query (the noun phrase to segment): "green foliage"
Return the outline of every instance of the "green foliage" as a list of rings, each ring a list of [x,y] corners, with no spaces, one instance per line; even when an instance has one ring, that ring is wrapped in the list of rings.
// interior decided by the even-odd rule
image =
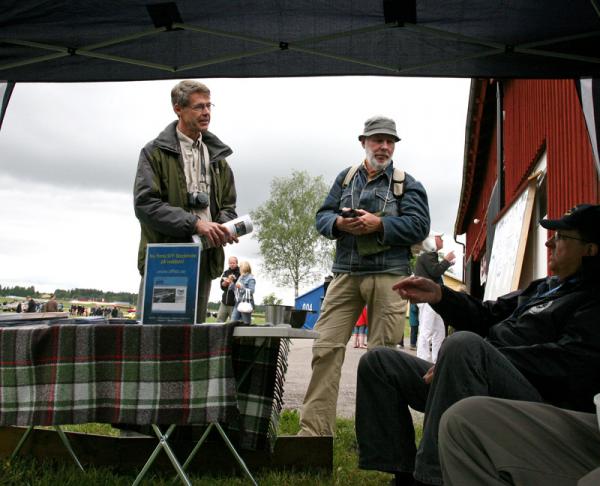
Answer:
[[[311,177],[306,171],[294,171],[289,178],[274,178],[271,184],[270,198],[261,206],[251,213],[255,228],[254,237],[258,240],[265,270],[276,283],[283,286],[293,285],[297,297],[300,284],[313,282],[321,276],[321,270],[330,266],[332,243],[319,235],[315,228],[315,215],[328,193],[328,188],[321,177]]]
[[[274,293],[269,293],[263,297],[262,306],[269,305],[278,305],[282,304],[282,299],[278,298]]]
[[[79,299],[108,302],[125,302],[134,305],[137,303],[137,294],[126,292],[120,292],[104,291],[96,289],[81,289],[77,288],[72,290],[56,289],[53,293],[57,300],[67,301]],[[11,287],[6,287],[0,286],[0,295],[8,296],[8,295],[25,297],[30,296],[34,298],[40,298],[43,294],[37,291],[34,286],[26,287],[17,286]]]
[[[20,286],[8,287],[4,287],[0,286],[0,295],[9,296],[7,295],[25,297],[30,296],[36,298],[38,298],[42,295],[36,291],[34,286],[24,287]]]

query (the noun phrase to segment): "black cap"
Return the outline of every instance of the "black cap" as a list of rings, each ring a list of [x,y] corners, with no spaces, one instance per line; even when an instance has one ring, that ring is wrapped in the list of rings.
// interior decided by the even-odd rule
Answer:
[[[554,230],[575,230],[579,232],[583,239],[589,242],[600,244],[600,205],[582,204],[576,206],[565,213],[562,218],[554,220],[546,219],[540,221],[541,226],[547,229]]]

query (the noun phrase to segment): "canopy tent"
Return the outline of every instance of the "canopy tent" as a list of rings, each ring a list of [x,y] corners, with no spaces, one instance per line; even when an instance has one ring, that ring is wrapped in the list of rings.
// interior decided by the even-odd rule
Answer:
[[[457,0],[450,1],[428,0],[360,0],[344,1],[320,0],[241,1],[237,0],[181,0],[165,3],[150,0],[94,1],[90,0],[64,1],[19,0],[4,3],[0,23],[0,79],[21,82],[71,82],[226,77],[262,77],[340,75],[392,75],[402,76],[571,78],[600,76],[600,10],[597,0]]]
[[[0,78],[8,81],[0,85],[0,126],[14,82],[65,82],[149,80],[179,78],[371,75],[404,76],[521,78],[600,78],[600,0],[451,0],[345,0],[281,0],[277,1],[241,0],[180,0],[165,2],[149,0],[95,1],[91,0],[65,1],[20,0],[3,7],[0,23]],[[598,129],[599,97],[590,82],[582,85],[582,99],[599,174]]]

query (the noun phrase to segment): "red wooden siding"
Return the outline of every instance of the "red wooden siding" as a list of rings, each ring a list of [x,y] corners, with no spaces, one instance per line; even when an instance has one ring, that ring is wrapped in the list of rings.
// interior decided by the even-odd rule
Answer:
[[[510,204],[517,195],[517,191],[531,173],[545,147],[547,154],[547,196],[549,217],[557,217],[576,204],[584,202],[600,203],[600,190],[585,122],[573,80],[509,80],[503,82],[504,92],[504,167],[505,177],[504,196],[505,206]],[[480,166],[477,170],[478,177],[484,179],[479,191],[470,195],[472,199],[466,206],[470,208],[466,230],[466,255],[477,261],[485,249],[485,213],[496,178],[496,134],[486,157],[480,156],[476,163]],[[496,105],[488,102],[484,109],[495,111]],[[481,220],[476,226],[472,221],[475,217]]]
[[[547,166],[548,210],[550,218],[560,215],[567,209],[579,203],[586,202],[594,203],[599,201],[597,177],[585,122],[573,80],[514,80],[505,82],[504,99],[505,202],[510,202],[516,195],[516,191],[531,172],[545,144],[547,152]]]

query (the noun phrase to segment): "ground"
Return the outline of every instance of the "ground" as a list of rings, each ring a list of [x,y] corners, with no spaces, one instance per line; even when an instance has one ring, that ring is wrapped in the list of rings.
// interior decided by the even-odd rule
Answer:
[[[294,339],[291,343],[284,395],[284,409],[301,409],[303,400],[311,375],[312,340]],[[367,350],[354,348],[351,340],[347,346],[340,385],[337,408],[337,417],[353,418],[355,413],[356,377],[357,366],[360,358]],[[422,414],[418,412],[413,412],[414,422],[422,422]],[[414,354],[416,353],[405,348],[407,353]]]

